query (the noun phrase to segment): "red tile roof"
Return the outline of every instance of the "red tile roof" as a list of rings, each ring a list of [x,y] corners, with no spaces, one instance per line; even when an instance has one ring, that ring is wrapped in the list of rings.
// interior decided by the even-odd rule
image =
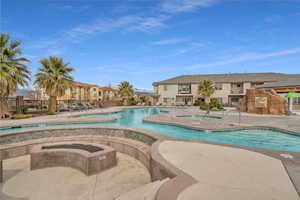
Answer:
[[[84,83],[73,81],[72,80],[72,84],[76,86],[83,87],[90,87],[88,88],[93,87],[97,87],[99,86],[95,85]]]

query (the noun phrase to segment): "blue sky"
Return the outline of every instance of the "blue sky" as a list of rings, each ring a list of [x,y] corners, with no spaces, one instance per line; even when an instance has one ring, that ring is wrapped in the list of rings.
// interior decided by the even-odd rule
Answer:
[[[1,32],[9,33],[15,39],[23,41],[23,54],[32,61],[29,65],[34,73],[40,67],[39,60],[50,55],[60,56],[67,62],[76,69],[74,76],[77,81],[103,85],[111,84],[116,85],[121,81],[128,80],[138,88],[152,88],[152,82],[157,81],[184,74],[255,72],[269,72],[300,73],[300,1],[295,0],[133,0],[1,0]]]

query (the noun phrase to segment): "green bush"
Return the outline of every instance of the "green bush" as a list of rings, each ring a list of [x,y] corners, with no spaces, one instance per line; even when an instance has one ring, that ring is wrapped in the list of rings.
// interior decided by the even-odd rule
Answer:
[[[200,109],[203,110],[209,110],[207,109],[212,110],[222,110],[224,109],[220,103],[217,99],[211,99],[211,101],[209,105],[208,105],[203,102],[200,104]]]
[[[16,114],[11,117],[13,119],[23,119],[30,118],[33,116],[30,114]]]
[[[223,108],[219,101],[216,99],[212,99],[210,103],[210,109],[213,109],[222,110]]]
[[[194,104],[194,106],[200,106],[206,104],[201,100],[196,100]]]
[[[133,98],[135,97],[130,97],[128,100],[128,105],[131,106],[138,104],[137,103],[137,101]]]
[[[208,110],[209,106],[210,105],[204,104],[202,105],[200,105],[200,109],[203,110]]]
[[[29,107],[27,105],[23,105],[19,107],[21,108],[20,109],[21,113],[26,114],[27,110],[28,112]]]
[[[49,112],[46,114],[51,115],[56,115],[56,112]]]

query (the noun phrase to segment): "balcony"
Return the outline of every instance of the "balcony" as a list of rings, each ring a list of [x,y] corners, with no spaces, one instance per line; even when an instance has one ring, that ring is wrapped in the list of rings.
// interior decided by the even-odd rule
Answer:
[[[243,94],[244,93],[243,89],[231,89],[231,94]]]
[[[182,85],[178,85],[178,94],[191,94],[192,90],[191,92],[191,85],[189,84],[184,85],[186,84]]]

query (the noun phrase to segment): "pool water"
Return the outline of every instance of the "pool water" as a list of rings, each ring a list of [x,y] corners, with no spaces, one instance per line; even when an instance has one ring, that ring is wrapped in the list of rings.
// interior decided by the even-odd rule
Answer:
[[[147,122],[143,122],[143,118],[152,115],[159,114],[160,112],[159,108],[153,108],[128,109],[115,113],[97,114],[85,116],[84,117],[99,115],[114,116],[120,117],[117,120],[109,122],[78,123],[52,124],[44,125],[46,124],[28,126],[20,128],[10,129],[0,129],[0,133],[10,131],[31,129],[31,128],[60,126],[71,125],[91,125],[114,126],[121,126],[135,128],[141,128],[157,132],[174,138],[181,139],[203,140],[205,141],[236,145],[270,149],[300,152],[300,137],[282,132],[269,130],[247,130],[233,131],[211,132],[200,131],[171,125],[166,125]],[[217,119],[215,123],[219,123]]]

